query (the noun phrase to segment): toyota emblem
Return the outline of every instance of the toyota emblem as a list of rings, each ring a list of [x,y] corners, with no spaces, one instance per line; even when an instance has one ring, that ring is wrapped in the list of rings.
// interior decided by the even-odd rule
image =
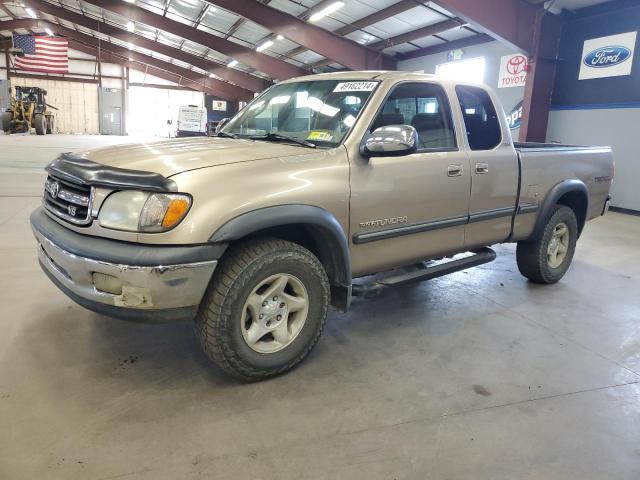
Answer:
[[[52,182],[50,185],[49,190],[50,193],[53,199],[57,198],[59,191],[59,189],[60,187],[58,182]]]

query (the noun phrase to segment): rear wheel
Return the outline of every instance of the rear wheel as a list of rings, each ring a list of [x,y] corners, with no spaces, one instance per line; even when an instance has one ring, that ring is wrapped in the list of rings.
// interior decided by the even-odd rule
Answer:
[[[11,124],[13,119],[13,115],[12,112],[3,112],[1,117],[2,123],[2,129],[5,133],[9,133],[11,129]]]
[[[570,265],[575,251],[578,233],[578,226],[575,214],[569,207],[558,205],[549,219],[542,234],[537,240],[518,243],[516,255],[518,267],[521,273],[530,280],[537,283],[549,284],[557,282],[564,276]]]
[[[45,122],[46,118],[43,114],[35,114],[34,117],[34,125],[37,135],[45,135],[46,131],[46,126]]]
[[[232,376],[247,381],[261,380],[286,372],[303,360],[317,343],[325,324],[329,302],[329,286],[327,276],[321,263],[311,252],[297,244],[277,239],[253,239],[236,246],[226,254],[216,270],[196,318],[196,331],[205,352],[215,363]]]

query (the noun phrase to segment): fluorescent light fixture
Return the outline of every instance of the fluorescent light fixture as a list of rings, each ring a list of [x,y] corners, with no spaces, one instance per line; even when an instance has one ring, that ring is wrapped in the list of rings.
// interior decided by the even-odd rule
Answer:
[[[309,17],[309,22],[314,22],[318,21],[323,18],[338,10],[344,6],[344,1],[337,1],[332,3],[323,9],[315,13]]]
[[[127,24],[127,30],[130,32],[134,32],[135,30],[135,26],[134,22],[130,21],[128,21]]]
[[[236,60],[234,59],[230,61],[227,65],[227,66],[231,68],[237,65],[238,65],[239,62]]]
[[[134,2],[135,4],[135,0],[125,0],[125,2],[133,4]]]
[[[38,18],[36,12],[31,8],[25,8],[26,13],[31,17],[35,19]]]
[[[54,36],[54,34],[52,30],[48,27],[45,27],[45,32],[50,36]]]
[[[256,51],[259,52],[261,52],[267,49],[273,45],[274,45],[274,42],[272,40],[268,40],[256,47]]]
[[[129,50],[133,50],[135,46],[133,43],[128,43],[128,45],[127,45]]]
[[[133,61],[135,60],[131,57],[129,57],[128,59],[129,61]]]
[[[210,73],[209,76],[209,78],[214,78],[214,74],[212,73]]]
[[[278,40],[282,40],[286,37],[282,36],[284,35],[278,34],[276,38]]]

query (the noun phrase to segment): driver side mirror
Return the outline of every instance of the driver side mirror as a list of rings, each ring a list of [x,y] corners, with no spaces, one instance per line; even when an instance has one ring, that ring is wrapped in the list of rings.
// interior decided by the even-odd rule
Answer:
[[[361,154],[366,157],[383,156],[399,156],[408,155],[416,152],[418,145],[418,134],[415,128],[409,125],[389,125],[375,129],[366,139],[361,149]]]

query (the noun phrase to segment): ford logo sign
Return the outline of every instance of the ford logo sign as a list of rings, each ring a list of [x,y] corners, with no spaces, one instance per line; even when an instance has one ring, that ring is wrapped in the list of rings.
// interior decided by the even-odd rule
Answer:
[[[511,131],[520,128],[521,124],[523,109],[523,103],[521,100],[512,110],[507,116],[507,123]]]
[[[627,60],[631,57],[631,51],[629,48],[622,46],[606,46],[594,50],[586,54],[583,59],[583,63],[587,66],[593,68],[605,68],[617,65]]]

